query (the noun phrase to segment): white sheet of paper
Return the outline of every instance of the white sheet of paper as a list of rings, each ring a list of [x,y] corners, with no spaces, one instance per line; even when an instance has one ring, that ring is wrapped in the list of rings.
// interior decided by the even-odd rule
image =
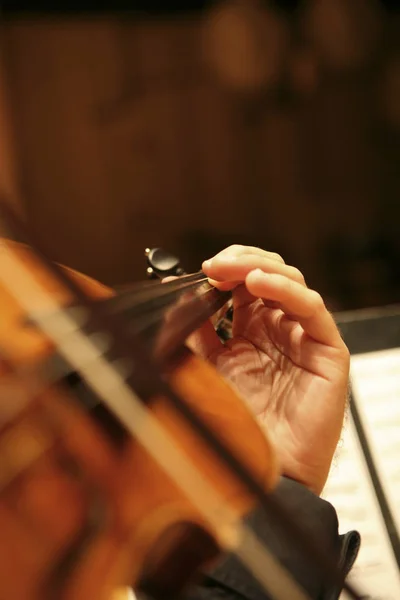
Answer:
[[[344,431],[342,441],[323,494],[337,509],[341,533],[354,529],[358,530],[362,537],[362,545],[358,559],[349,579],[354,582],[366,598],[393,600],[400,598],[400,576],[367,467],[351,416],[349,416]],[[384,489],[398,524],[400,521],[400,349],[355,355],[351,359],[352,384],[354,397]]]
[[[360,416],[388,502],[395,521],[398,532],[400,532],[400,349],[396,349],[355,356],[352,362],[352,381],[353,391],[356,398]]]

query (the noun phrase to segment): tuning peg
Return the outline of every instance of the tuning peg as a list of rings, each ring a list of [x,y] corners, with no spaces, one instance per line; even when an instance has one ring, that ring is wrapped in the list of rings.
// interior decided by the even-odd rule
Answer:
[[[168,276],[178,276],[185,273],[180,264],[180,261],[177,257],[161,248],[145,248],[145,254],[148,264],[147,273],[150,278],[162,278]]]

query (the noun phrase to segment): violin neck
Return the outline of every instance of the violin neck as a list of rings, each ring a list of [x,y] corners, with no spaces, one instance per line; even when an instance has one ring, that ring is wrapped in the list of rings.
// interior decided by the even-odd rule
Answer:
[[[156,354],[156,358],[168,361],[185,342],[187,338],[226,304],[231,298],[231,292],[223,292],[210,285],[202,272],[184,276],[176,280],[162,284],[158,282],[153,282],[127,289],[122,293],[102,301],[112,315],[118,315],[124,320],[131,335],[140,337],[142,342],[152,351]]]

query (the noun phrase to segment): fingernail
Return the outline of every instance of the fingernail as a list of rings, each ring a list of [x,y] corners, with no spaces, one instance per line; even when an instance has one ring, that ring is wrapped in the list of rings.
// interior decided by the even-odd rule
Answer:
[[[203,268],[208,269],[211,267],[212,260],[210,259],[203,261],[202,266]]]
[[[223,268],[233,266],[237,262],[238,258],[234,256],[224,255],[226,254],[222,254],[220,255],[216,255],[212,260],[212,264],[215,268],[219,268],[221,267]]]
[[[255,274],[257,278],[268,278],[269,276],[270,275],[262,270],[263,269],[258,268],[254,270],[251,273]]]

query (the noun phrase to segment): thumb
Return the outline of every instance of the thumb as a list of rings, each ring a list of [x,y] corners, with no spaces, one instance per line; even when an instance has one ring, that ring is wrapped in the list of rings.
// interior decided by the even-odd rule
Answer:
[[[212,323],[209,319],[195,332],[188,338],[186,344],[193,352],[202,358],[210,361],[211,362],[216,353],[223,348],[223,344],[218,336]],[[162,279],[162,283],[165,283],[179,278],[173,276],[169,276]]]
[[[194,333],[188,338],[187,343],[188,347],[196,354],[202,358],[214,362],[214,358],[219,351],[224,347],[213,326],[211,321],[207,321]]]

